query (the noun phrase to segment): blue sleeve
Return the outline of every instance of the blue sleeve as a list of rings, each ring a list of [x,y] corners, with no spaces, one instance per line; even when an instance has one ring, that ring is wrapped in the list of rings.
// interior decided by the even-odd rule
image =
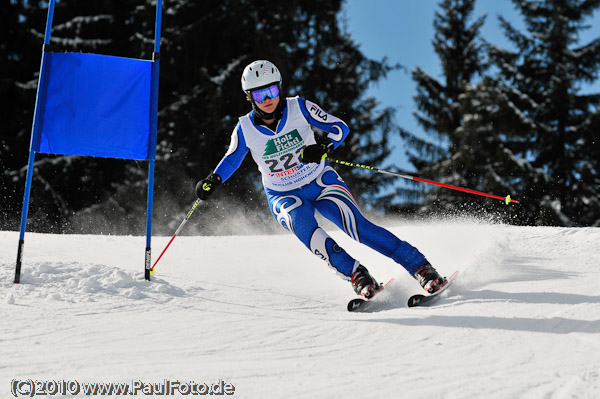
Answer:
[[[346,123],[342,120],[333,115],[329,114],[317,105],[309,101],[299,97],[298,101],[300,109],[304,117],[309,124],[322,130],[327,134],[327,138],[334,144],[334,148],[337,148],[347,136],[350,130]]]
[[[246,144],[241,125],[238,123],[231,136],[231,141],[227,152],[217,166],[214,172],[220,176],[223,182],[230,178],[233,174],[240,166],[249,150]]]

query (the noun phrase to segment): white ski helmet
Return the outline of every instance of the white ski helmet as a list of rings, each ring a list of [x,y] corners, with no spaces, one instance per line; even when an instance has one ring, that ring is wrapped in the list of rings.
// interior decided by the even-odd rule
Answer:
[[[241,77],[241,85],[244,92],[247,92],[253,89],[269,85],[275,83],[281,85],[282,80],[281,75],[277,67],[269,61],[265,60],[257,60],[246,66]]]

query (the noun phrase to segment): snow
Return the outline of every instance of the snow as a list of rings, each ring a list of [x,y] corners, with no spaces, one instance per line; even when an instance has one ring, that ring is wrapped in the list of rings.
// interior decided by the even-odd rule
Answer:
[[[395,224],[389,229],[421,249],[438,269],[447,275],[460,268],[460,274],[435,308],[406,308],[407,297],[422,290],[405,271],[386,258],[332,230],[333,237],[382,281],[396,276],[396,282],[382,294],[380,310],[372,313],[348,313],[344,307],[353,294],[351,287],[297,241],[291,234],[217,237],[178,236],[159,263],[152,282],[143,281],[144,237],[123,236],[55,235],[27,233],[21,284],[12,284],[18,237],[16,232],[0,232],[0,397],[9,397],[12,379],[62,380],[84,382],[162,382],[166,379],[211,384],[220,380],[235,386],[234,398],[390,398],[394,397],[469,398],[599,398],[600,390],[600,228],[521,227],[454,221]],[[154,260],[171,237],[154,237],[153,244]]]

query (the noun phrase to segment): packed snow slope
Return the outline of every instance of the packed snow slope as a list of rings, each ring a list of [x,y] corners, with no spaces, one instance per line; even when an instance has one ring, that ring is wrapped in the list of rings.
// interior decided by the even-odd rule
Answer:
[[[354,296],[351,288],[290,234],[245,236],[177,237],[160,262],[151,282],[143,281],[145,237],[27,234],[21,284],[13,284],[18,232],[0,232],[0,398],[10,398],[13,379],[91,382],[158,383],[166,380],[212,384],[221,380],[234,386],[234,398],[600,398],[600,229],[521,227],[464,222],[397,224],[389,229],[421,250],[445,276],[460,268],[460,275],[433,308],[406,308],[407,297],[422,290],[400,266],[335,231],[331,235],[383,282],[394,276],[398,281],[381,295],[379,311],[368,313],[348,313],[344,306]],[[153,238],[154,260],[171,237]]]

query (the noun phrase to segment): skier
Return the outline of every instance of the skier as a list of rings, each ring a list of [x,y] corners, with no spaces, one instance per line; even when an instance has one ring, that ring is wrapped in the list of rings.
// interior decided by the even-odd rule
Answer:
[[[262,176],[262,181],[272,214],[282,226],[296,235],[309,250],[321,258],[345,279],[350,280],[356,294],[371,298],[381,287],[366,268],[339,246],[318,224],[315,218],[315,210],[334,223],[353,239],[374,249],[403,266],[420,284],[428,293],[434,293],[447,283],[416,248],[398,238],[387,230],[372,223],[363,216],[348,188],[342,179],[326,160],[327,156],[342,143],[350,129],[342,120],[328,113],[317,105],[300,97],[282,98],[282,77],[276,66],[267,60],[257,60],[246,66],[241,77],[241,86],[253,110],[240,118],[232,133],[229,149],[214,171],[196,185],[197,197],[204,201],[238,169],[247,153],[250,152]],[[311,126],[326,132],[326,137],[317,138]]]

